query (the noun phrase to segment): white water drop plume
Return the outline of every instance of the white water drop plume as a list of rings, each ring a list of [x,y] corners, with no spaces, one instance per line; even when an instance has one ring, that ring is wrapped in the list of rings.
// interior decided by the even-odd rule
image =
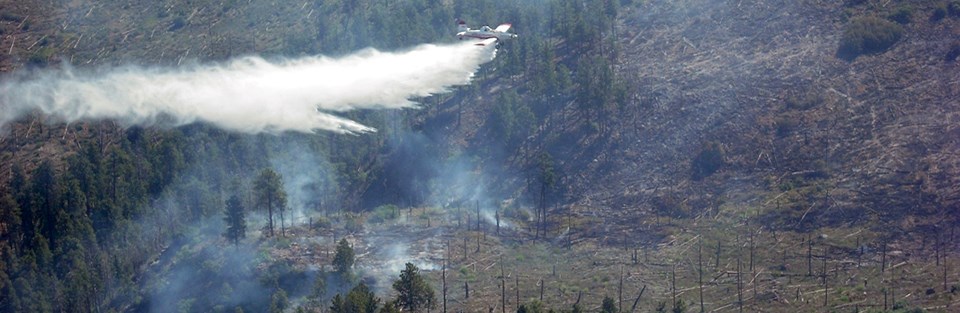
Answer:
[[[444,92],[453,86],[469,84],[474,72],[483,64],[494,59],[496,49],[464,43],[438,45],[426,44],[402,52],[384,52],[369,48],[346,56],[336,58],[317,56],[271,61],[258,57],[244,57],[220,63],[196,65],[172,68],[127,66],[84,72],[67,67],[62,70],[45,70],[11,75],[0,82],[0,127],[29,113],[37,111],[67,122],[82,120],[113,119],[127,125],[185,124],[203,121],[224,129],[248,133],[296,131],[307,132],[322,130],[344,133],[362,133],[376,130],[333,113],[362,109],[392,109],[416,107],[410,99]]]

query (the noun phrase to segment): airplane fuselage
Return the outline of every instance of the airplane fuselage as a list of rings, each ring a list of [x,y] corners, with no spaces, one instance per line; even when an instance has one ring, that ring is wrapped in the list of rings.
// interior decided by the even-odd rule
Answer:
[[[497,42],[498,43],[508,39],[512,39],[517,37],[517,35],[506,31],[512,26],[509,24],[501,24],[495,29],[488,26],[484,26],[478,29],[472,29],[467,27],[465,22],[458,20],[459,31],[457,34],[458,39],[461,40],[467,39],[480,41],[479,45],[486,45],[493,42]]]

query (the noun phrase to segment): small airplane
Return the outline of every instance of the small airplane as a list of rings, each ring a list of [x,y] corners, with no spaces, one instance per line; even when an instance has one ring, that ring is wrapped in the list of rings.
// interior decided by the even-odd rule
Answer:
[[[478,29],[472,29],[467,26],[466,22],[457,18],[458,30],[457,36],[459,40],[469,39],[480,40],[476,45],[481,46],[485,46],[494,43],[498,43],[508,39],[517,38],[517,35],[506,31],[513,25],[507,23],[499,25],[495,28],[491,28],[488,26],[484,26]]]

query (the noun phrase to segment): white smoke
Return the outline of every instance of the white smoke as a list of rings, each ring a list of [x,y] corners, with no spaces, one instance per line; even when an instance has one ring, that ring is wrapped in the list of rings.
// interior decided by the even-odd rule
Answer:
[[[275,61],[268,61],[258,57],[245,57],[223,63],[172,68],[148,68],[129,66],[104,70],[97,73],[78,73],[71,69],[35,73],[27,77],[9,78],[0,83],[0,127],[30,112],[38,111],[68,122],[92,119],[113,119],[130,125],[183,124],[204,121],[225,129],[249,133],[290,131],[309,132],[324,130],[345,133],[362,133],[376,130],[331,113],[363,109],[390,109],[416,107],[410,98],[445,92],[448,87],[467,84],[480,65],[493,59],[495,52],[493,48],[462,43],[447,45],[422,45],[404,52],[384,52],[368,49],[337,59],[321,56]]]

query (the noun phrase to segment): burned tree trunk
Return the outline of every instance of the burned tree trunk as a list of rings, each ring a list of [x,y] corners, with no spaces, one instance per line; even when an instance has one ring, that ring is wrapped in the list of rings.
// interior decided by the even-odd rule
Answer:
[[[698,287],[700,307],[700,312],[705,312],[704,306],[703,295],[703,273],[702,250],[702,245],[703,241],[701,236],[698,243]]]
[[[823,305],[825,309],[828,305],[828,275],[826,271],[826,256],[824,256],[822,260],[822,273],[823,277],[824,295],[824,303]]]
[[[500,262],[501,276],[500,274],[501,282],[500,281],[501,288],[501,303],[502,313],[505,313],[505,277],[503,265],[503,259],[502,254],[500,258]]]
[[[622,292],[623,290],[623,266],[621,265],[619,278],[618,293],[618,312],[622,312],[623,310],[622,306],[623,296]]]
[[[443,260],[442,271],[442,309],[444,313],[448,312],[447,311],[447,297],[446,272],[446,259]]]
[[[631,313],[635,312],[637,306],[639,301],[641,298],[647,286],[645,285],[644,285],[638,295],[633,304],[631,308]]]
[[[715,270],[719,270],[719,266],[721,250],[721,243],[719,239],[718,238],[716,251],[715,258]]]
[[[737,292],[739,312],[743,313],[743,306],[742,289],[741,264],[741,260],[738,255],[737,264]]]
[[[887,245],[885,241],[882,245],[881,250],[881,273],[884,273],[886,268],[886,259]]]
[[[861,265],[861,263],[863,252],[863,248],[860,242],[861,238],[859,235],[856,242],[857,244],[858,253],[857,258],[857,267],[858,269]]]
[[[812,239],[811,234],[808,234],[807,240],[808,250],[807,257],[808,271],[807,276],[812,276]]]
[[[515,278],[516,299],[516,309],[519,310],[520,302],[520,298],[519,279],[519,274],[517,274]]]
[[[672,303],[672,307],[675,311],[676,309],[676,295],[677,291],[676,286],[676,264],[674,264],[671,271],[671,287]]]
[[[540,287],[540,295],[539,300],[542,304],[543,300],[543,297],[545,285],[545,283],[543,279],[540,279],[539,283]]]

